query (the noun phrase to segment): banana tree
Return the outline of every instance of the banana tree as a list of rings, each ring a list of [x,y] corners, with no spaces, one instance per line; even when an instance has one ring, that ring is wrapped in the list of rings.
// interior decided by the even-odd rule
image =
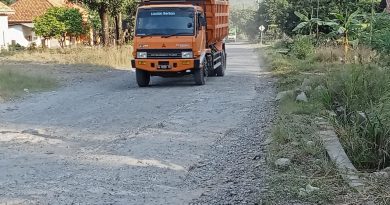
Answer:
[[[335,13],[330,13],[336,18],[327,23],[326,21],[326,24],[332,27],[336,34],[340,35],[342,36],[341,41],[343,45],[344,49],[344,57],[346,61],[349,50],[350,46],[350,44],[355,44],[355,46],[358,42],[358,38],[356,38],[359,32],[360,32],[365,28],[367,27],[367,24],[364,24],[362,20],[365,16],[358,11],[352,12],[354,13],[343,15],[345,14]]]
[[[297,11],[295,11],[294,14],[298,17],[299,17],[301,21],[293,30],[293,32],[301,31],[307,29],[308,29],[310,35],[312,35],[313,26],[322,24],[324,22],[317,18],[309,18],[309,16],[307,16]]]

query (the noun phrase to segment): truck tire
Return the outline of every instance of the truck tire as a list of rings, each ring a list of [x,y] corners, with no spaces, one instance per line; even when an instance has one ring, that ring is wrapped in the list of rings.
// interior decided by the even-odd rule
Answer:
[[[213,65],[213,58],[210,56],[212,55],[208,56],[207,61],[207,67],[208,67],[207,69],[208,73],[207,77],[212,77],[216,76],[216,75]]]
[[[218,77],[223,77],[225,75],[226,65],[226,54],[224,50],[222,53],[221,67],[220,65],[216,70],[215,68],[215,72]]]
[[[201,67],[194,70],[194,75],[193,73],[194,80],[196,85],[205,85],[206,81],[206,79],[205,68],[206,64],[207,63],[203,62]]]
[[[213,68],[209,68],[208,71],[208,77],[212,77],[216,76],[215,70]]]
[[[136,69],[136,79],[139,86],[140,87],[145,87],[149,86],[150,80],[150,73],[146,72],[148,71],[139,70],[141,69]]]

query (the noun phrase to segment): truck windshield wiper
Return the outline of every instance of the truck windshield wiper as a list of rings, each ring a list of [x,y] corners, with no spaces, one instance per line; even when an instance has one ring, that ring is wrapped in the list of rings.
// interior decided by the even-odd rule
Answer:
[[[169,38],[175,36],[186,35],[190,35],[190,33],[185,33],[181,32],[183,33],[176,33],[168,35],[161,36],[164,38]]]
[[[152,36],[156,36],[163,35],[165,34],[157,33],[152,33],[150,34],[145,34],[139,35],[141,34],[137,35],[142,38]]]

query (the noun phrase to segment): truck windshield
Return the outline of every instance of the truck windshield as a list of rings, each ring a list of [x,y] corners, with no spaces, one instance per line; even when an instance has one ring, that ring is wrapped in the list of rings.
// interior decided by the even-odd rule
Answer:
[[[194,13],[195,13],[193,8],[161,8],[145,9],[145,8],[138,11],[136,26],[136,36],[144,36],[161,35],[165,36],[180,35],[185,35],[187,36],[194,35]]]

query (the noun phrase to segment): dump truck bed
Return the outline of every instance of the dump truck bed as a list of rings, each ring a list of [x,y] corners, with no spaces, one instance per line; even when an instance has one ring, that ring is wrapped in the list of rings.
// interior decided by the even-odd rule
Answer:
[[[227,0],[204,0],[206,1],[206,5],[204,9],[206,13],[207,23],[207,40],[209,45],[218,42],[223,41],[223,39],[227,37],[229,33],[229,1]]]
[[[142,4],[145,5],[171,4],[189,4],[202,7],[206,14],[207,22],[207,41],[208,45],[212,45],[218,42],[222,42],[224,38],[228,37],[229,31],[228,27],[229,25],[229,0],[142,0]]]

